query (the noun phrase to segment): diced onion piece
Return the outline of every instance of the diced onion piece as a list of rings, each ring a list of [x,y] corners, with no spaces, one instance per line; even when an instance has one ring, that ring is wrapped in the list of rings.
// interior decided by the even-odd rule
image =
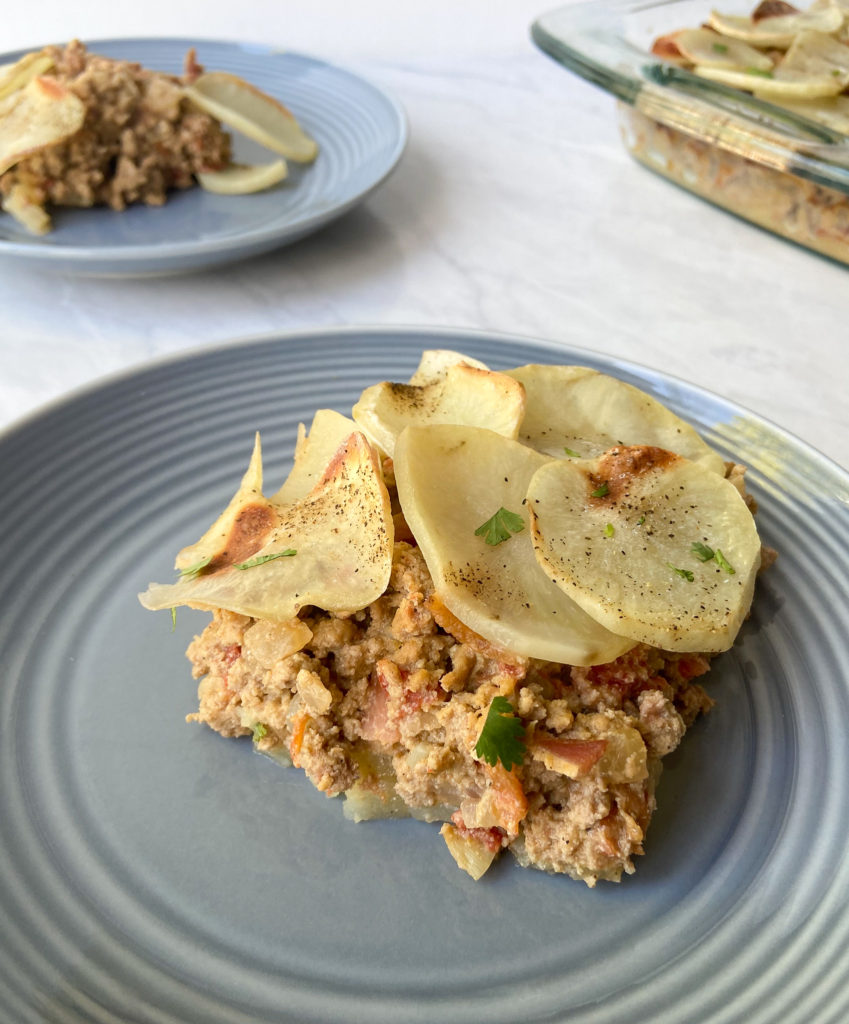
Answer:
[[[312,638],[312,632],[305,622],[297,618],[277,623],[259,620],[252,625],[245,631],[243,642],[244,650],[264,667],[269,668],[282,659],[290,656],[303,648]]]
[[[452,825],[447,823],[442,826],[440,833],[444,839],[448,849],[458,866],[476,881],[482,877],[494,861],[499,851],[471,834],[462,834]]]
[[[232,164],[223,170],[197,173],[198,182],[204,190],[220,195],[242,195],[256,193],[272,187],[287,178],[288,168],[285,160],[281,159],[267,164],[253,165]]]
[[[185,91],[186,96],[200,108],[254,141],[289,159],[298,162],[312,162],[319,151],[316,142],[306,134],[293,114],[284,105],[237,76],[226,72],[210,72],[200,75]]]

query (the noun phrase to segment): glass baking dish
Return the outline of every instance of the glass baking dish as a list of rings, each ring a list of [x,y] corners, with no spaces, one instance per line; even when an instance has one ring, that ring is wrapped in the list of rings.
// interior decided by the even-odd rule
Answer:
[[[681,28],[700,26],[711,10],[711,0],[595,0],[554,10],[540,17],[532,26],[532,38],[544,52],[585,79],[604,88],[616,98],[624,146],[639,162],[705,199],[783,237],[833,259],[849,264],[849,136],[739,90],[699,77],[649,52],[656,37]],[[723,13],[750,14],[756,0],[731,0],[720,5]]]

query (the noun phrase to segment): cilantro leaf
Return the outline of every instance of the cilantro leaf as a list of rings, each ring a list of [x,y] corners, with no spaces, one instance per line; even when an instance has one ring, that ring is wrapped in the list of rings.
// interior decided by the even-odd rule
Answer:
[[[713,549],[706,545],[699,542],[694,542],[691,546],[692,553],[702,562],[706,562],[714,559],[715,553]]]
[[[730,565],[721,551],[717,549],[714,554],[714,558],[718,565],[725,571],[730,574],[736,574],[735,569]]]
[[[689,582],[694,582],[694,575],[692,571],[675,567],[672,563],[666,563],[671,570],[679,576]]]
[[[698,542],[694,542],[691,547],[692,552],[701,562],[715,561],[720,568],[732,575],[736,572],[719,549],[714,550],[707,545]]]
[[[612,523],[608,523],[605,525],[604,532],[605,536],[609,538],[613,537],[615,533],[615,529]]]
[[[580,454],[574,450],[564,445],[564,451],[567,456],[575,458],[581,458]]]
[[[607,482],[602,482],[596,489],[591,492],[591,496],[597,498],[606,496],[609,492],[609,487]]]
[[[209,565],[212,560],[211,555],[194,564],[179,570],[179,578],[187,580],[191,580],[199,576],[204,568]]]
[[[520,515],[501,507],[493,516],[474,531],[475,536],[482,536],[488,545],[495,546],[509,539],[511,534],[521,532],[525,527],[524,521]]]
[[[516,718],[509,700],[503,696],[495,696],[491,702],[484,725],[475,748],[475,755],[494,767],[499,760],[508,772],[513,766],[522,764],[526,750],[524,741],[525,731],[520,720]]]
[[[245,570],[279,558],[293,556],[297,553],[295,549],[288,549],[283,551],[259,556],[241,563],[234,563],[234,568],[241,570]]]

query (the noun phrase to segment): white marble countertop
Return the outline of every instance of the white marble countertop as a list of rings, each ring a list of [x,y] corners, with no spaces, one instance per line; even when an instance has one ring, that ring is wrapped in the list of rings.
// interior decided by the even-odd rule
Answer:
[[[74,37],[173,35],[273,43],[346,65],[392,91],[406,107],[411,129],[409,148],[392,178],[355,212],[298,245],[229,268],[171,278],[115,281],[61,276],[4,265],[0,269],[0,427],[75,387],[165,354],[245,335],[336,324],[448,325],[520,333],[568,343],[646,364],[705,386],[770,418],[849,468],[849,410],[843,394],[849,375],[849,346],[840,340],[849,315],[849,270],[797,249],[680,191],[631,162],[618,139],[613,102],[606,94],[570,75],[536,50],[529,38],[529,24],[546,7],[529,0],[404,0],[325,0],[290,6],[260,0],[242,6],[213,1],[180,5],[154,0],[133,7],[100,0],[77,5],[41,0],[37,14],[20,3],[3,14],[4,50]]]

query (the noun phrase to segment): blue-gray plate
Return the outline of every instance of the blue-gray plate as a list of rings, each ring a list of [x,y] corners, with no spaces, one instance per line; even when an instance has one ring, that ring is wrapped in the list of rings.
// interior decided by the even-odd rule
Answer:
[[[285,104],[319,145],[319,155],[312,165],[291,164],[288,179],[268,191],[246,196],[220,196],[196,188],[173,192],[163,207],[136,205],[125,210],[53,208],[54,230],[45,236],[33,236],[8,215],[0,213],[0,258],[66,273],[111,276],[134,276],[177,273],[244,259],[293,242],[329,223],[358,204],[387,177],[399,160],[407,140],[406,120],[400,105],[384,91],[355,74],[308,56],[259,46],[200,40],[152,39],[97,40],[87,44],[90,50],[113,58],[135,61],[156,70],[179,74],[186,51],[195,44],[199,61],[208,69],[236,73]],[[234,135],[235,159],[247,162],[265,162],[276,157],[243,137]],[[0,54],[0,63],[15,60],[21,53]]]
[[[115,1022],[234,1024],[480,1024],[548,1022],[683,1024],[835,1024],[849,1020],[849,652],[849,481],[843,471],[780,429],[712,394],[650,370],[555,344],[485,334],[427,330],[349,329],[248,340],[152,364],[68,397],[0,436],[0,652],[0,1023]],[[182,719],[195,708],[195,686],[182,652],[208,616],[180,609],[174,633],[169,614],[143,612],[135,596],[150,580],[170,578],[175,550],[196,538],[229,499],[248,461],[255,429],[263,431],[267,486],[273,490],[288,470],[297,424],[323,405],[347,412],[363,387],[381,379],[406,380],[424,347],[457,348],[498,368],[533,361],[585,363],[645,388],[693,423],[719,450],[748,464],[763,538],[781,554],[759,583],[753,611],[734,649],[717,659],[708,684],[718,704],[669,759],[658,792],[659,807],[635,876],[591,890],[571,880],[519,868],[508,855],[478,884],[457,869],[434,826],[409,820],[352,824],[300,775],[252,752],[250,741],[226,739]]]

